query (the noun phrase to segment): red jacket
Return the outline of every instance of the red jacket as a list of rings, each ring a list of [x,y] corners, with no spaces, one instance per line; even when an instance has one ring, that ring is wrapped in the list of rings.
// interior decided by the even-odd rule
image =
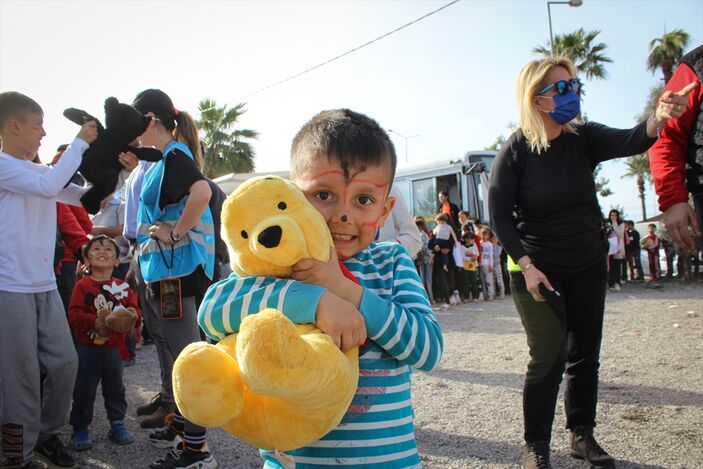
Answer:
[[[88,241],[87,234],[79,223],[69,205],[63,203],[57,202],[57,219],[58,227],[62,240],[64,248],[64,257],[62,262],[71,262],[76,259],[76,255]],[[60,273],[60,264],[54,268],[57,274]]]
[[[110,331],[107,343],[95,332],[95,322],[97,318],[97,305],[107,306],[108,309],[113,309],[120,305],[125,308],[132,307],[137,311],[139,324],[141,317],[141,312],[138,306],[136,294],[128,287],[127,283],[115,278],[105,281],[97,281],[87,276],[77,282],[74,288],[69,306],[68,319],[72,327],[76,340],[82,343],[99,347],[119,347],[121,359],[130,358],[124,342],[125,334]]]
[[[685,159],[691,131],[700,111],[700,106],[703,99],[703,88],[697,75],[687,64],[681,63],[677,67],[673,76],[663,90],[676,92],[695,81],[699,81],[699,86],[688,94],[688,107],[679,118],[669,120],[662,130],[660,137],[649,150],[649,161],[656,192],[658,196],[659,208],[663,212],[675,204],[688,201],[688,192],[685,179]]]

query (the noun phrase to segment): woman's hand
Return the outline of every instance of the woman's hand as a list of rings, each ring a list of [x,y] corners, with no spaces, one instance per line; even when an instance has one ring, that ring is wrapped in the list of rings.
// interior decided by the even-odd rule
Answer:
[[[530,262],[526,255],[523,259],[527,259],[527,262],[522,262],[522,260],[518,263],[522,269],[527,289],[533,297],[535,301],[543,302],[546,299],[539,293],[539,285],[542,284],[550,291],[555,291],[545,274],[541,271],[533,264]]]
[[[118,160],[125,170],[129,172],[133,171],[138,165],[139,161],[137,157],[134,153],[130,152],[123,152],[118,155]]]
[[[159,221],[158,221],[149,228],[149,237],[153,238],[163,242],[166,244],[173,244],[171,237],[172,228],[169,224]]]

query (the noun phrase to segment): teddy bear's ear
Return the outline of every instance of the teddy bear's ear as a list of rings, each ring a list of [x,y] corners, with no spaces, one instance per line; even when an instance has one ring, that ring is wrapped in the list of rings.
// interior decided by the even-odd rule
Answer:
[[[104,107],[106,115],[107,114],[109,114],[111,110],[115,108],[119,103],[119,101],[114,97],[108,97],[105,101]]]

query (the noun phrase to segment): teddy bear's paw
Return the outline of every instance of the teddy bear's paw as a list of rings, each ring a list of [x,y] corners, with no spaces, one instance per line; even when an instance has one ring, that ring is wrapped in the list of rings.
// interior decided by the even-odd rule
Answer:
[[[173,390],[177,406],[183,415],[189,420],[201,426],[210,427],[220,426],[239,415],[243,407],[244,397],[243,384],[236,361],[222,349],[205,342],[197,342],[189,345],[180,353],[174,364],[173,373]]]

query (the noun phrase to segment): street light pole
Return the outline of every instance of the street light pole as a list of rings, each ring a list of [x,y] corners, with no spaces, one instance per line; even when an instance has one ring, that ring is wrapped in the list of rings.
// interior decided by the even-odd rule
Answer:
[[[550,53],[554,56],[554,43],[552,26],[551,13],[550,8],[551,4],[567,4],[572,7],[577,7],[582,6],[583,0],[570,0],[566,1],[547,1],[548,13],[549,30],[550,38]]]
[[[397,135],[404,139],[405,143],[405,157],[406,165],[408,162],[408,143],[407,141],[412,138],[420,136],[418,135],[420,134],[416,134],[408,136],[407,137],[391,129],[387,129],[388,131]]]

